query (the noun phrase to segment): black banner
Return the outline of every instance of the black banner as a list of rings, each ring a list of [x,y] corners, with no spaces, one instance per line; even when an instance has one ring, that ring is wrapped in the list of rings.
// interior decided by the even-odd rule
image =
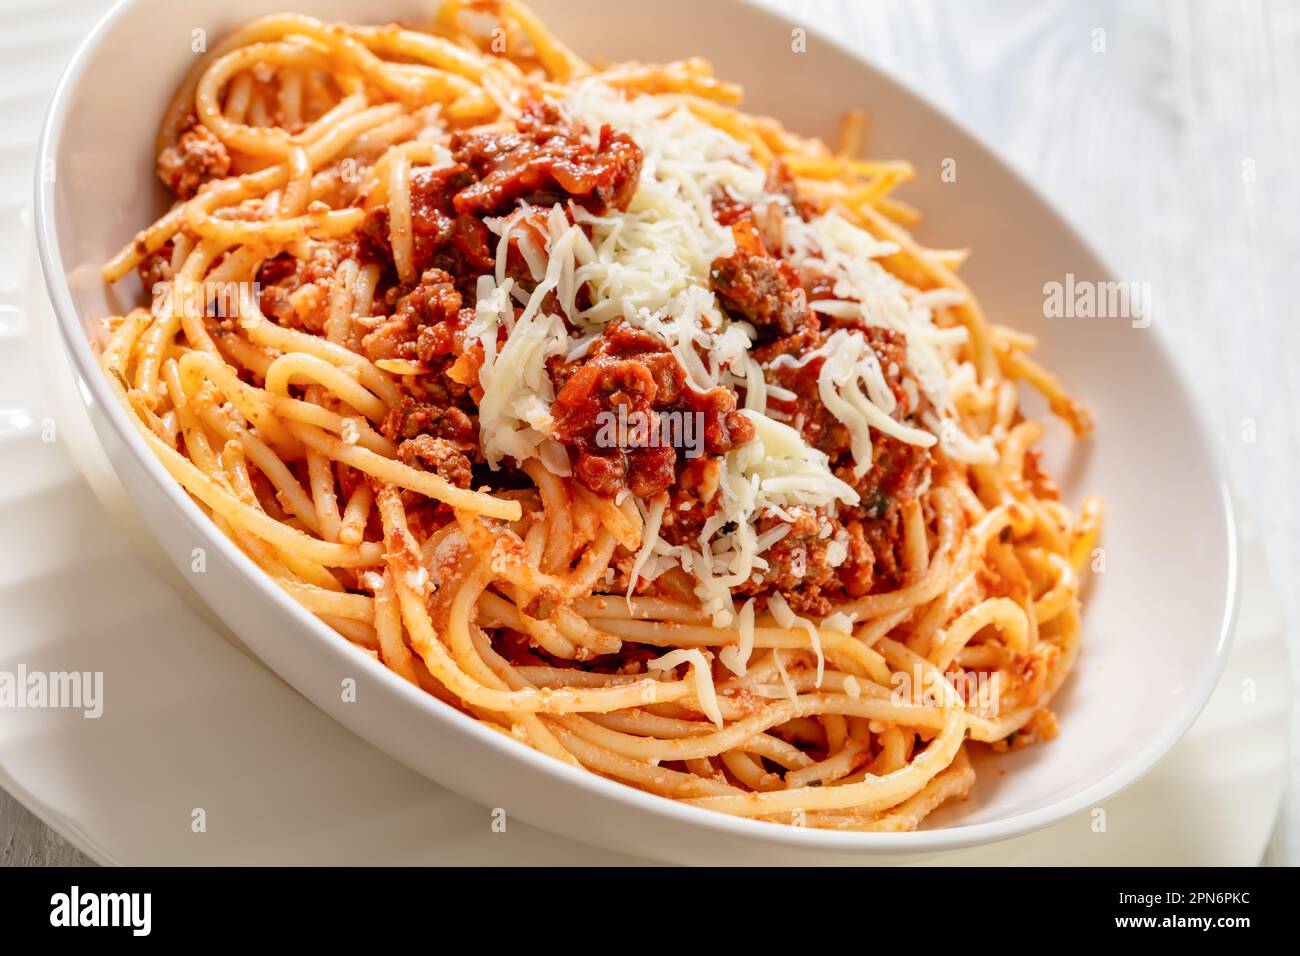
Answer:
[[[1292,921],[1283,911],[1293,873],[1277,870],[904,869],[860,871],[825,868],[810,870],[564,870],[424,870],[270,869],[0,870],[0,919],[11,941],[35,936],[203,942],[291,939],[295,942],[402,941],[416,933],[436,948],[444,926],[457,943],[480,926],[491,934],[488,945],[536,932],[551,945],[570,933],[588,941],[644,938],[653,932],[681,933],[683,922],[714,927],[740,903],[766,942],[806,939],[821,920],[847,928],[841,917],[857,915],[921,941],[933,932],[936,945],[946,948],[968,931],[971,939],[1069,939],[1104,937],[1182,940],[1194,935],[1230,942],[1259,929],[1277,933]]]

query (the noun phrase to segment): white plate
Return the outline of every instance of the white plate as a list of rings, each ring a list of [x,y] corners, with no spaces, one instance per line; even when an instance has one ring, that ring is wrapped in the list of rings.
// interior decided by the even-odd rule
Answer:
[[[46,151],[59,178],[38,188],[42,250],[63,332],[77,363],[81,392],[116,471],[173,562],[187,569],[194,546],[207,549],[207,571],[190,581],[258,655],[332,716],[406,763],[489,806],[502,805],[529,821],[605,845],[682,861],[880,861],[977,845],[1048,825],[1106,798],[1147,771],[1185,731],[1210,693],[1225,660],[1236,575],[1235,540],[1227,497],[1195,405],[1152,332],[1115,321],[1050,322],[1042,317],[1042,284],[1072,273],[1083,280],[1107,278],[1096,258],[1035,194],[954,124],[852,57],[813,36],[806,57],[773,71],[771,58],[790,54],[790,25],[735,2],[630,4],[597,19],[581,14],[573,3],[538,3],[579,50],[656,59],[698,52],[712,56],[723,75],[745,81],[757,110],[795,119],[802,130],[827,133],[844,107],[870,103],[876,149],[934,170],[946,156],[960,162],[957,184],[924,175],[910,193],[942,229],[927,234],[936,244],[968,242],[979,252],[966,273],[991,313],[1041,336],[1047,363],[1061,370],[1098,410],[1101,441],[1067,459],[1058,440],[1050,442],[1069,493],[1095,489],[1108,499],[1108,572],[1098,578],[1087,603],[1084,655],[1062,699],[1062,736],[1052,747],[1030,748],[1000,762],[1005,775],[985,779],[948,828],[912,834],[835,834],[790,830],[721,817],[659,800],[546,760],[422,696],[331,634],[255,571],[163,473],[110,399],[86,348],[81,324],[120,307],[97,280],[98,263],[143,221],[156,191],[149,178],[151,125],[167,94],[156,77],[180,75],[196,24],[213,35],[274,5],[258,0],[227,0],[179,6],[153,2],[124,5],[56,98]],[[346,0],[313,0],[295,6],[337,17],[355,12]],[[361,700],[345,704],[337,692],[342,677],[356,679]],[[395,1],[384,12],[398,14],[428,5]],[[152,58],[147,78],[136,66],[146,47]],[[672,22],[691,25],[689,32],[662,28]]]

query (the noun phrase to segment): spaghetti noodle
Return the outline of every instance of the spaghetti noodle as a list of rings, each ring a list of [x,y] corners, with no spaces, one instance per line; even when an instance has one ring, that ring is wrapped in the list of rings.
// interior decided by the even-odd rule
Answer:
[[[1072,515],[1038,462],[1039,425],[1020,414],[1018,385],[1028,382],[1079,435],[1091,427],[1086,410],[1029,356],[1032,338],[989,323],[956,272],[965,254],[924,248],[905,231],[918,213],[892,195],[911,165],[860,159],[866,115],[850,114],[836,150],[737,109],[741,93],[700,60],[596,67],[570,51],[518,2],[449,2],[429,28],[336,26],[293,14],[262,18],[227,37],[183,83],[160,128],[159,171],[177,201],[103,269],[108,282],[138,270],[152,303],[107,321],[101,362],[116,394],[168,471],[267,575],[362,651],[445,703],[560,760],[675,800],[760,820],[855,830],[907,830],[972,786],[971,747],[1009,748],[1055,734],[1049,703],[1079,652],[1079,578],[1099,531],[1098,501]]]

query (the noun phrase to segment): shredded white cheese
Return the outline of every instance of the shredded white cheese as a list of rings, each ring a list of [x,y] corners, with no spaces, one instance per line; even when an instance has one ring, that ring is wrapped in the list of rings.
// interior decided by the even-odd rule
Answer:
[[[753,651],[754,637],[755,599],[751,597],[744,604],[736,617],[736,622],[739,633],[739,641],[737,645],[729,645],[721,649],[719,656],[725,666],[738,676],[742,677],[747,673],[749,661]]]
[[[837,328],[815,352],[775,358],[770,368],[801,367],[819,356],[818,397],[849,432],[856,476],[872,467],[872,441],[877,432],[969,463],[995,460],[989,439],[973,440],[957,426],[954,401],[975,386],[974,368],[956,361],[967,331],[936,326],[933,311],[962,304],[963,296],[948,290],[917,291],[875,261],[898,250],[833,211],[805,223],[786,198],[766,191],[766,172],[743,143],[701,119],[671,96],[629,96],[593,80],[579,85],[559,105],[595,141],[605,123],[630,134],[645,154],[637,188],[627,208],[596,215],[576,204],[520,208],[487,224],[498,237],[497,273],[480,279],[472,333],[483,343],[481,437],[486,458],[494,468],[503,457],[538,458],[556,475],[571,475],[569,456],[552,435],[551,405],[555,398],[545,363],[554,355],[574,362],[584,357],[607,323],[619,317],[664,339],[696,390],[724,387],[745,391],[743,413],[755,427],[755,440],[726,454],[721,464],[718,510],[706,521],[698,541],[672,547],[658,533],[667,502],[637,502],[646,530],[632,566],[628,589],[676,564],[693,576],[702,606],[718,627],[737,619],[732,589],[758,579],[770,568],[764,554],[788,533],[794,506],[818,510],[829,564],[839,567],[848,557],[847,538],[824,520],[841,506],[859,504],[859,494],[832,473],[826,455],[805,443],[795,420],[768,403],[797,401],[796,393],[765,381],[765,371],[750,353],[757,333],[748,323],[731,320],[710,287],[711,262],[735,251],[732,231],[716,222],[713,205],[718,196],[775,209],[781,218],[782,256],[792,265],[833,279],[832,297],[809,303],[820,314],[898,331],[906,341],[908,375],[902,382],[911,407],[925,410],[904,420],[889,382],[900,370],[883,366],[861,331]],[[506,275],[506,253],[514,242],[536,286],[528,292]],[[728,648],[722,660],[740,674],[750,654]],[[759,535],[756,522],[765,515],[788,523]],[[822,661],[815,626],[805,621],[813,636],[821,679]],[[543,310],[549,297],[558,315]]]
[[[718,727],[723,727],[723,722],[709,664],[701,650],[697,648],[679,648],[647,663],[647,669],[657,671],[668,671],[683,663],[689,664],[696,690],[696,696],[702,712]]]
[[[817,661],[816,687],[820,687],[823,681],[825,663],[819,631],[811,621],[797,615],[789,606],[783,595],[774,591],[767,599],[768,609],[779,626],[788,629],[802,628],[809,634],[811,645]]]

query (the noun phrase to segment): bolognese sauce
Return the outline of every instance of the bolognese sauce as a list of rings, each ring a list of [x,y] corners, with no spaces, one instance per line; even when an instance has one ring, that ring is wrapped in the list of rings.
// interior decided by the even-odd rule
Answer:
[[[352,249],[360,260],[383,266],[369,331],[360,342],[361,352],[370,358],[415,361],[436,374],[422,377],[382,426],[402,461],[468,489],[482,467],[474,383],[483,347],[466,336],[475,311],[467,305],[479,276],[497,268],[490,220],[524,208],[574,204],[595,215],[627,208],[635,192],[645,157],[630,135],[605,125],[594,143],[549,100],[533,99],[508,132],[451,134],[449,164],[413,170],[410,181],[413,264],[420,274],[415,286],[402,286],[393,268],[388,209],[382,205],[370,211]],[[820,358],[792,367],[777,359],[816,351],[828,334],[810,302],[830,294],[826,276],[799,272],[781,257],[778,206],[737,202],[723,194],[712,203],[716,222],[730,230],[735,249],[711,262],[708,280],[723,310],[754,330],[753,356],[769,381],[790,397],[770,398],[772,409],[794,424],[810,445],[827,454],[835,474],[856,490],[862,502],[826,517],[808,509],[759,519],[760,533],[784,523],[790,530],[766,554],[767,570],[735,588],[737,595],[782,593],[796,610],[825,613],[835,599],[898,585],[899,509],[927,476],[931,458],[925,449],[877,433],[870,468],[856,475],[847,430],[818,397]],[[547,363],[555,391],[553,437],[569,450],[575,480],[601,498],[670,496],[662,533],[672,543],[691,542],[718,509],[718,459],[754,438],[752,423],[737,409],[744,389],[696,388],[669,345],[655,333],[616,319],[599,333],[582,357]],[[322,331],[329,288],[342,255],[337,247],[318,246],[305,260],[282,253],[259,271],[262,311],[284,325]],[[181,199],[230,168],[212,133],[192,118],[177,144],[160,158],[160,175]],[[898,332],[857,323],[884,366],[902,420],[914,412],[906,388],[906,342]],[[806,219],[816,214],[816,205],[798,196],[788,171],[778,162],[768,174],[767,189]],[[665,414],[690,416],[700,448],[685,449],[660,441]],[[601,423],[621,412],[621,421],[640,421],[639,440],[608,440]],[[514,240],[505,246],[508,273],[527,283],[527,270]],[[162,257],[150,257],[141,274],[158,275]],[[843,557],[829,561],[836,540]]]
[[[1030,337],[989,324],[955,270],[961,256],[922,248],[903,227],[918,214],[890,192],[913,173],[906,161],[858,159],[865,122],[851,115],[834,150],[737,108],[742,90],[714,76],[707,62],[588,64],[516,0],[444,0],[432,30],[329,24],[293,14],[268,17],[237,30],[184,82],[163,119],[157,172],[178,201],[103,268],[110,283],[137,269],[155,301],[105,322],[101,361],[107,385],[165,467],[254,563],[357,649],[456,709],[551,756],[672,799],[766,821],[841,829],[904,830],[971,788],[970,746],[1010,747],[1055,733],[1048,706],[1079,650],[1079,577],[1099,532],[1101,503],[1088,498],[1075,518],[1035,451],[1042,427],[1019,412],[1018,383],[1031,383],[1077,434],[1087,430],[1087,412],[1032,358]],[[900,704],[894,692],[920,661],[943,694]],[[240,285],[237,296],[208,299],[207,283]]]

